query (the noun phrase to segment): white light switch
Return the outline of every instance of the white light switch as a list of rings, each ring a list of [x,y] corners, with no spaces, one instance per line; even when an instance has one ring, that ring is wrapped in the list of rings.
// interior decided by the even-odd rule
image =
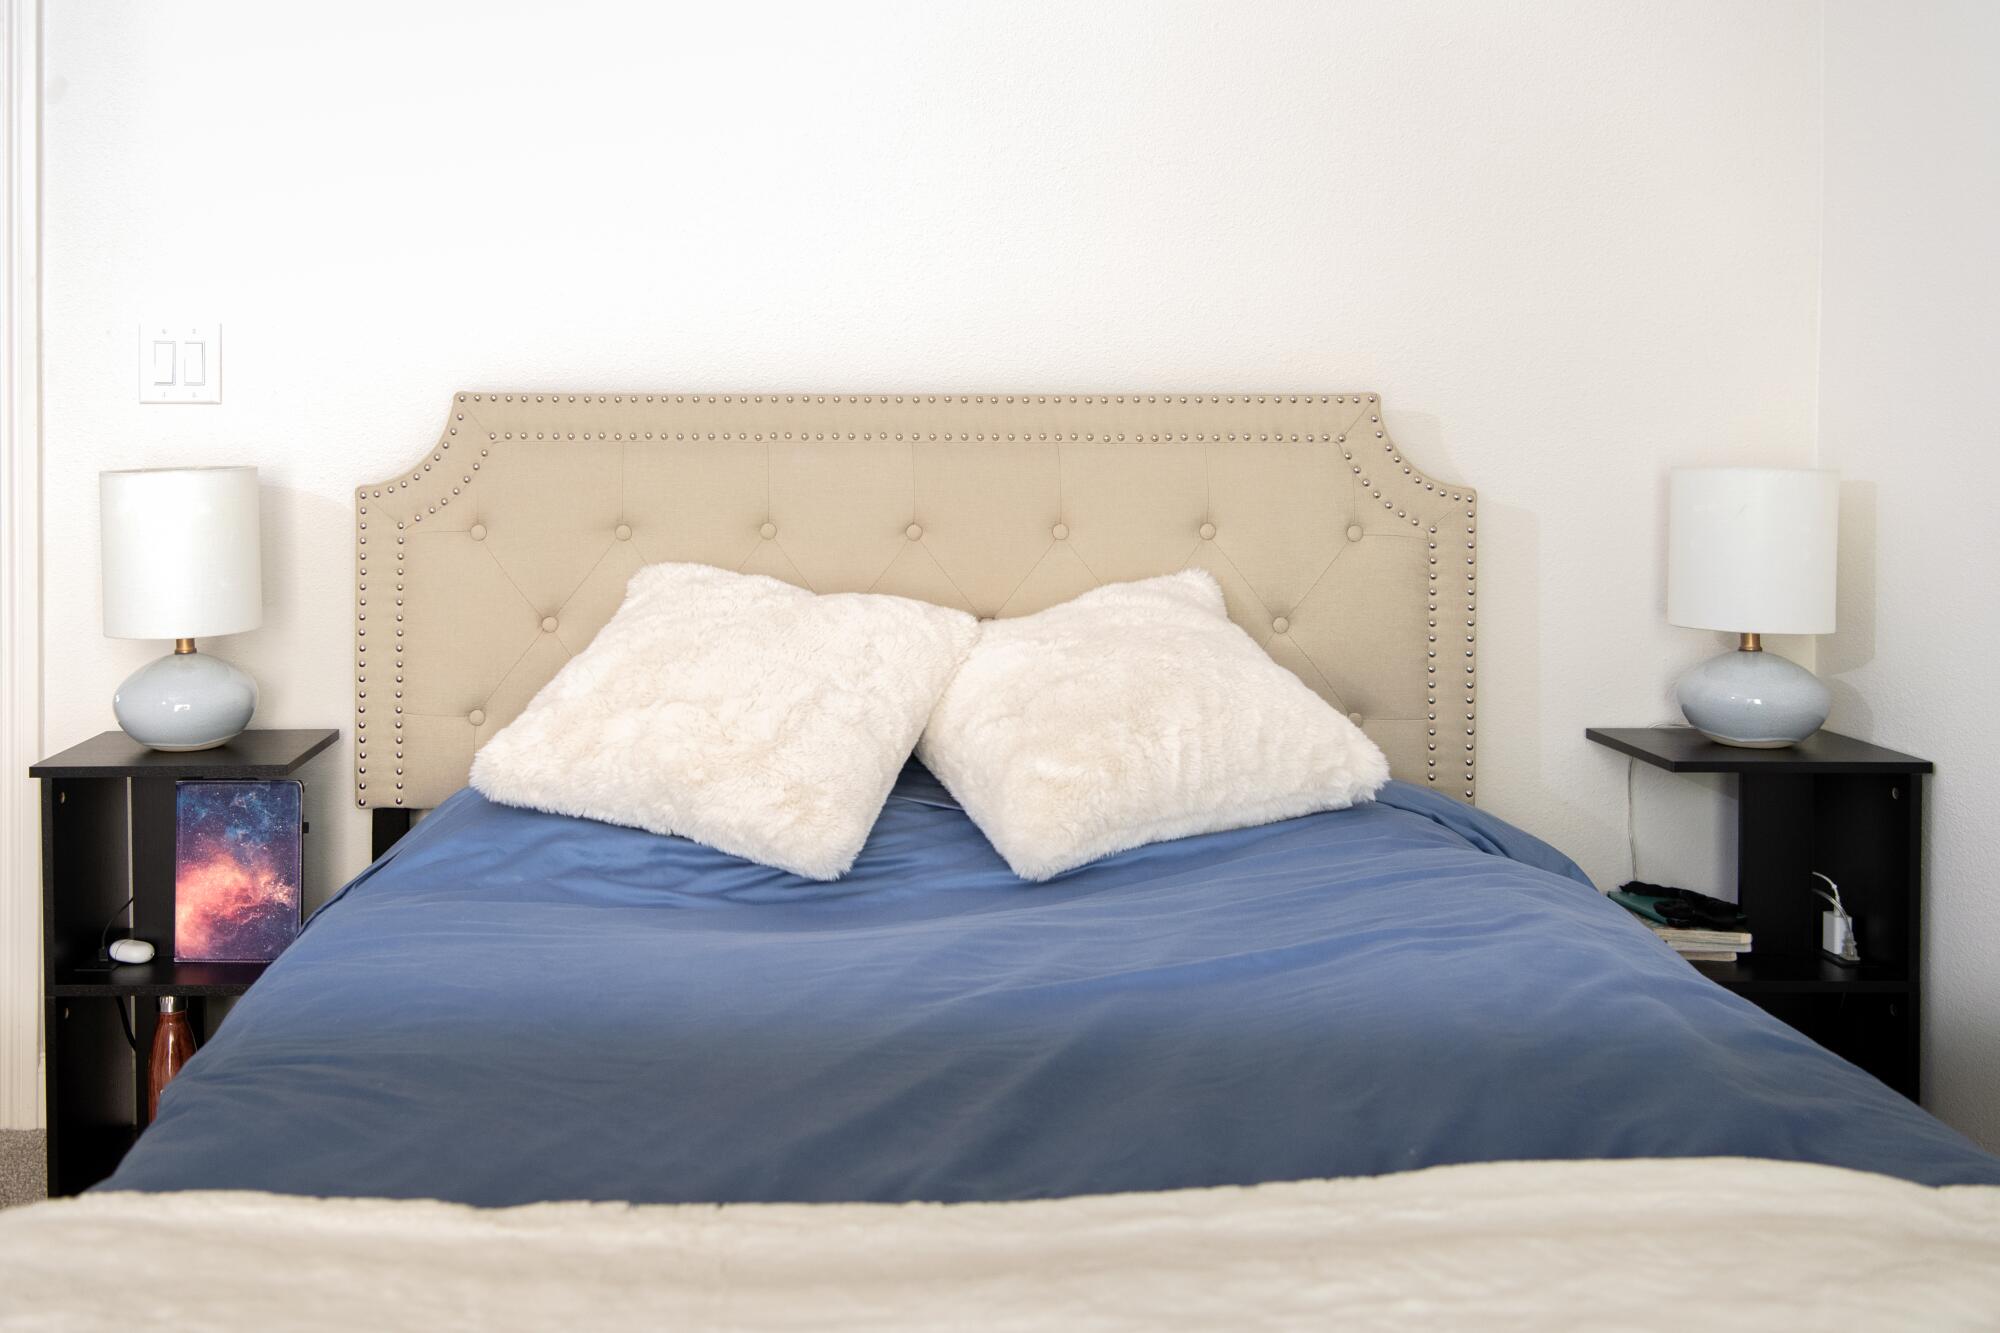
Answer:
[[[190,403],[213,404],[221,402],[220,350],[221,325],[217,323],[201,324],[158,320],[143,322],[139,327],[140,399],[141,403]]]

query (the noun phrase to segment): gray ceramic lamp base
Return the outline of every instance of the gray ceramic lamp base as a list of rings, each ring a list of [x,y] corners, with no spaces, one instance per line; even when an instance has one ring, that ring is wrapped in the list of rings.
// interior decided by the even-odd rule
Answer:
[[[125,680],[113,698],[114,713],[121,728],[135,740],[154,749],[174,752],[202,750],[222,745],[240,733],[252,720],[258,697],[257,685],[247,673],[219,658],[197,652],[176,653],[146,664]]]
[[[1688,722],[1715,742],[1746,748],[1784,748],[1812,736],[1824,723],[1831,709],[1831,692],[1812,673],[1785,658],[1764,651],[1738,649],[1697,665],[1682,676],[1676,687],[1677,700]]]

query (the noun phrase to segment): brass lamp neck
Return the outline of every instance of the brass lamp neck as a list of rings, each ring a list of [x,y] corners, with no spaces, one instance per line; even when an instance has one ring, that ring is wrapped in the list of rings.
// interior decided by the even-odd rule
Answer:
[[[174,655],[190,655],[196,652],[195,640],[191,638],[177,638],[175,642]]]
[[[1760,633],[1740,632],[1738,651],[1747,652],[1762,652]]]

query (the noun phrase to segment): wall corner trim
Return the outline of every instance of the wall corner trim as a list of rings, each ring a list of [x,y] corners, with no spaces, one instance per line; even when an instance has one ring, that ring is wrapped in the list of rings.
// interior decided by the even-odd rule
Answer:
[[[42,1123],[40,842],[38,793],[26,772],[42,751],[41,439],[41,164],[42,0],[0,0],[0,52],[4,52],[4,99],[0,99],[0,229],[4,229],[5,299],[0,304],[0,545],[0,743],[0,967],[0,1127],[35,1128]]]

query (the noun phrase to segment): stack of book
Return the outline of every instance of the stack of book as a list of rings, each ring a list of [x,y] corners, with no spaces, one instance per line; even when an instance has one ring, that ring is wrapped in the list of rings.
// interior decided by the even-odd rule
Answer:
[[[1689,961],[1731,962],[1751,950],[1752,939],[1738,906],[1685,890],[1670,889],[1634,881],[1608,896],[1646,923],[1650,929]]]
[[[1654,933],[1671,945],[1682,957],[1690,961],[1734,962],[1739,954],[1750,952],[1752,937],[1748,931],[1740,931],[1674,927],[1648,922]]]

